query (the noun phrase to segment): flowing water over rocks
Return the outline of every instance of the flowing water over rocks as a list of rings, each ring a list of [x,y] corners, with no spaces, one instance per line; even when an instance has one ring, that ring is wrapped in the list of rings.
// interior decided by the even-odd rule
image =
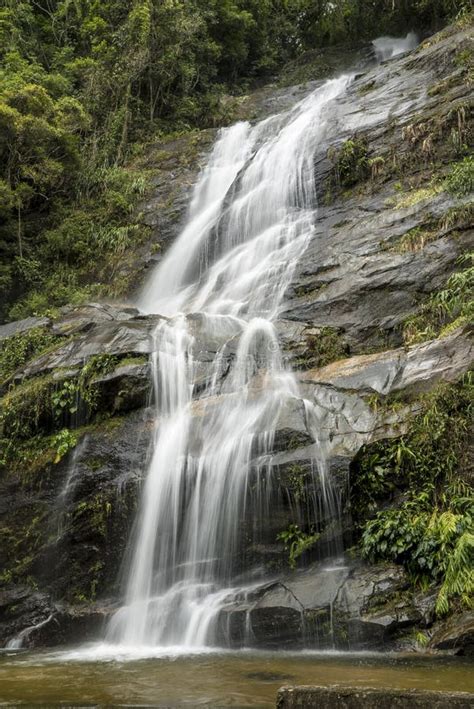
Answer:
[[[236,562],[243,521],[247,520],[254,529],[268,517],[271,479],[269,466],[275,431],[283,408],[290,402],[301,402],[306,420],[311,421],[311,440],[320,450],[310,474],[320,479],[320,503],[326,519],[336,517],[337,505],[326,470],[316,411],[310,402],[301,399],[295,376],[285,368],[274,324],[297,261],[301,257],[312,234],[316,193],[313,154],[324,147],[331,125],[332,103],[352,80],[348,75],[324,84],[289,112],[270,118],[252,127],[245,122],[223,131],[197,187],[188,224],[147,287],[141,301],[142,308],[172,317],[157,326],[153,358],[155,399],[159,422],[153,445],[153,454],[143,491],[125,604],[109,624],[108,639],[126,645],[167,645],[200,646],[217,642],[215,623],[223,604],[244,591],[235,579],[239,569]],[[206,332],[221,341],[199,401],[193,402],[196,380],[194,357],[195,342],[184,313],[199,313]],[[235,354],[229,362],[228,349],[231,344]],[[200,415],[192,416],[197,403]]]

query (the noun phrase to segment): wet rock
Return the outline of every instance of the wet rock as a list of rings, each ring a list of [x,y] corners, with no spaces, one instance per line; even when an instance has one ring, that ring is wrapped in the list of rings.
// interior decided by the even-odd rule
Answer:
[[[469,333],[459,330],[448,337],[428,342],[408,349],[398,349],[372,355],[364,355],[336,362],[318,370],[312,370],[298,374],[305,394],[315,405],[318,428],[328,456],[335,455],[352,456],[365,443],[399,435],[403,432],[403,426],[416,408],[416,395],[433,388],[440,381],[456,381],[469,369],[473,354],[473,345]],[[369,397],[376,396],[386,397],[402,391],[406,404],[396,410],[383,406],[379,408],[370,405]]]
[[[398,192],[400,175],[412,178],[414,185],[427,184],[432,175],[431,159],[434,153],[441,163],[456,160],[449,138],[453,116],[469,101],[467,84],[457,75],[456,54],[469,43],[469,31],[465,30],[442,39],[423,51],[372,69],[359,79],[335,102],[333,120],[339,127],[337,143],[315,156],[315,168],[320,187],[315,231],[304,257],[297,266],[288,293],[283,318],[309,323],[314,327],[339,328],[354,352],[373,347],[395,346],[401,344],[400,325],[431,292],[439,290],[456,267],[456,260],[472,241],[472,226],[465,224],[458,234],[443,224],[443,218],[453,206],[462,206],[463,200],[455,200],[445,192],[433,190],[424,197],[404,202]],[[340,194],[337,189],[326,190],[326,200],[322,199],[333,165],[328,156],[354,135],[367,145],[367,158],[378,160],[384,171],[382,179],[373,176],[363,184],[357,184],[350,194]],[[436,232],[430,243],[419,249],[393,250],[403,235],[416,228],[424,229],[428,224]],[[448,76],[454,79],[447,82],[442,102],[437,94],[425,90]],[[413,139],[413,125],[423,125],[423,136]]]
[[[62,308],[60,315],[52,324],[51,329],[54,334],[67,335],[72,335],[83,331],[87,331],[95,325],[104,322],[128,320],[139,315],[139,311],[135,308],[126,305],[122,306],[103,303],[90,303],[88,304],[74,308],[68,307]]]
[[[0,341],[21,333],[25,333],[32,329],[40,327],[44,327],[50,324],[50,319],[46,317],[30,317],[25,319],[5,324],[0,326]]]
[[[77,643],[96,641],[100,637],[111,614],[116,610],[115,606],[104,603],[94,603],[87,606],[81,605],[74,605],[56,604],[50,622],[30,632],[30,642],[36,647],[54,647],[66,645],[72,642]]]
[[[434,632],[429,644],[430,648],[438,650],[448,650],[460,655],[474,656],[474,612],[466,612],[449,619],[440,625]]]
[[[245,637],[248,643],[261,647],[309,647],[323,649],[334,648],[344,650],[381,649],[395,649],[398,645],[398,636],[421,621],[421,614],[414,603],[409,588],[409,580],[405,570],[395,565],[366,566],[342,561],[337,562],[319,563],[305,570],[282,576],[274,582],[254,589],[224,609],[220,623],[221,632],[227,629],[229,643],[238,645]]]
[[[144,277],[148,268],[154,266],[160,261],[165,250],[179,233],[188,209],[192,187],[196,182],[201,168],[205,164],[205,159],[212,147],[216,132],[212,130],[204,130],[191,133],[170,141],[162,141],[150,146],[140,167],[153,172],[152,186],[146,200],[140,205],[141,221],[150,228],[150,239],[148,244],[136,255],[141,267],[141,276]]]
[[[284,687],[279,690],[277,698],[277,709],[329,709],[424,709],[428,707],[435,709],[444,709],[449,706],[461,709],[470,709],[474,701],[474,694],[462,692],[446,692],[415,689],[404,690],[396,689],[380,689],[361,687],[333,687],[301,686],[299,687]]]
[[[109,411],[114,415],[145,407],[151,396],[151,386],[150,365],[146,363],[141,365],[127,364],[117,367],[112,373],[93,378],[93,385],[100,391],[101,401],[101,409]]]
[[[153,349],[153,341],[152,334],[160,319],[155,317],[137,317],[129,319],[114,321],[105,320],[93,324],[88,331],[71,340],[63,346],[38,358],[27,366],[23,371],[23,375],[28,377],[57,369],[74,368],[84,365],[91,357],[99,355],[128,355],[132,354],[143,355],[149,354]]]
[[[35,591],[30,586],[9,584],[0,589],[0,646],[16,641],[19,647],[28,647],[34,642],[30,635],[32,629],[46,622],[54,611],[48,594]]]
[[[0,565],[15,580],[18,576],[18,561],[22,562],[24,568],[22,572],[41,592],[25,584],[15,583],[0,590],[0,646],[22,631],[53,617],[47,625],[29,634],[29,644],[42,645],[50,635],[72,643],[75,639],[72,630],[81,624],[82,620],[65,620],[51,599],[60,599],[74,607],[91,632],[94,625],[97,639],[101,632],[94,614],[86,621],[85,609],[97,598],[120,595],[119,571],[130,536],[136,509],[141,479],[145,472],[152,423],[145,410],[123,417],[93,425],[83,434],[76,448],[58,464],[51,464],[34,480],[26,480],[10,475],[0,479],[0,514],[2,521],[2,543],[0,547]]]

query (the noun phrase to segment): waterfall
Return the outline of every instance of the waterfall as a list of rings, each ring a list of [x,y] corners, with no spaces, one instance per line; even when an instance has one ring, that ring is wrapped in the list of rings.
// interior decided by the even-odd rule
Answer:
[[[412,30],[403,38],[398,38],[386,36],[375,39],[372,43],[376,59],[379,62],[386,61],[406,52],[410,51],[417,47],[419,41],[417,36]]]
[[[253,125],[243,122],[221,131],[213,151],[195,189],[186,226],[146,286],[139,304],[143,311],[167,316],[156,329],[152,361],[157,425],[153,440],[153,450],[142,492],[124,604],[108,624],[107,640],[127,646],[172,646],[197,647],[216,643],[215,621],[223,604],[244,591],[237,579],[241,520],[248,515],[258,517],[268,504],[271,488],[270,463],[275,429],[284,404],[293,399],[303,405],[314,440],[321,452],[314,464],[314,475],[321,475],[324,503],[331,507],[330,483],[324,467],[323,442],[318,440],[317,413],[310,402],[303,402],[295,376],[285,367],[274,325],[295,267],[311,237],[315,214],[316,190],[313,156],[323,147],[334,120],[331,103],[351,81],[350,75],[326,82],[289,111]],[[219,344],[203,389],[197,387],[200,363],[197,356],[196,323]],[[247,492],[256,488],[250,510]]]

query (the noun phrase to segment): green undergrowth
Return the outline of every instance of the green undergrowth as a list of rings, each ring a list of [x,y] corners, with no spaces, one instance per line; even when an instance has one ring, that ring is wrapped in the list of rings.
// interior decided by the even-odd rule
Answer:
[[[113,371],[118,367],[133,364],[144,364],[144,357],[105,355],[92,356],[76,376],[58,380],[51,374],[36,376],[10,387],[0,400],[0,438],[1,450],[0,465],[11,471],[22,469],[26,472],[33,473],[52,461],[57,462],[77,444],[77,436],[73,430],[95,421],[106,419],[113,415],[113,411],[104,409],[102,388],[96,383],[96,379]]]
[[[383,441],[364,447],[354,462],[351,475],[351,506],[359,535],[362,554],[371,562],[388,561],[403,564],[410,574],[414,586],[424,589],[434,585],[439,587],[436,609],[440,616],[459,606],[471,607],[474,584],[472,557],[474,550],[474,493],[469,475],[468,444],[473,411],[474,377],[467,373],[458,384],[442,384],[434,391],[420,398],[421,412],[413,417],[406,434],[399,438]]]
[[[22,292],[19,298],[8,307],[8,318],[13,320],[35,315],[50,314],[54,309],[66,304],[77,305],[98,297],[118,297],[130,291],[136,278],[135,254],[149,236],[149,228],[142,224],[136,205],[144,198],[149,184],[149,172],[122,167],[101,169],[89,176],[83,191],[79,192],[75,202],[58,206],[48,217],[48,225],[21,258],[16,258],[11,268],[11,277]]]
[[[473,191],[473,160],[470,149],[474,137],[472,123],[472,100],[459,100],[454,103],[448,102],[445,107],[433,116],[418,116],[409,125],[399,126],[395,121],[391,129],[401,133],[401,144],[396,150],[392,148],[381,154],[374,154],[370,146],[370,138],[363,134],[355,134],[339,146],[330,148],[328,154],[332,167],[325,184],[325,203],[330,204],[337,195],[349,196],[355,192],[370,192],[376,190],[386,181],[395,179],[401,193],[389,201],[396,209],[409,208],[423,201],[428,201],[444,190],[456,197],[462,197]],[[452,77],[454,85],[462,83],[462,77]]]
[[[64,341],[64,337],[59,336],[53,333],[45,327],[38,327],[17,334],[10,337],[1,343],[0,352],[0,384],[4,383],[16,371],[25,366],[28,362],[46,352],[50,351]]]
[[[451,275],[442,290],[433,294],[421,307],[418,313],[406,319],[403,325],[403,337],[406,345],[414,345],[438,337],[447,336],[457,328],[472,323],[474,315],[474,253],[467,253],[458,258],[459,270]]]

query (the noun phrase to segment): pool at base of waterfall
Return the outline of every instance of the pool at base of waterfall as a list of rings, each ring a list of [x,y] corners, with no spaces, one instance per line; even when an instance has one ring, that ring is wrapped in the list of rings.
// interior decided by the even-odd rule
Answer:
[[[453,657],[369,654],[259,652],[251,651],[229,652],[208,650],[185,656],[171,648],[148,652],[137,649],[135,653],[112,654],[111,648],[96,645],[57,652],[3,652],[0,656],[0,705],[42,704],[75,707],[112,705],[117,706],[190,707],[223,707],[263,709],[275,707],[277,690],[282,686],[308,684],[409,689],[410,688],[474,692],[474,675],[471,661]]]

